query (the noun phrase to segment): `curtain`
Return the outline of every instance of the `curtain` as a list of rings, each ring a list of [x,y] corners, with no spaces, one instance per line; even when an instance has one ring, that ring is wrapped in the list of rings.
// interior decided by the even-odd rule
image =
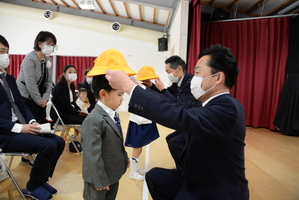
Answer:
[[[192,75],[194,72],[194,68],[196,64],[198,59],[198,55],[200,52],[200,37],[201,17],[201,9],[200,0],[193,0],[191,4],[189,5],[191,6],[189,14],[189,19],[191,19],[189,22],[189,29],[188,33],[189,33],[188,49],[187,56],[188,54],[187,61],[187,72],[191,73]]]
[[[274,121],[274,123],[277,127],[279,131],[288,135],[294,135],[299,136],[299,37],[298,39],[299,31],[299,16],[298,16],[291,19],[290,22],[289,48],[289,53],[287,63],[287,78],[283,90]]]
[[[63,74],[63,69],[65,66],[70,64],[75,66],[77,70],[77,80],[74,82],[75,86],[77,89],[78,83],[82,82],[85,78],[84,73],[85,70],[89,68],[92,68],[94,64],[94,59],[95,61],[96,57],[88,57],[70,56],[57,56],[56,76],[57,78],[61,75]]]
[[[25,56],[26,55],[16,55],[10,54],[9,56],[10,60],[10,64],[7,69],[8,74],[13,75],[16,80],[18,76],[20,71],[20,66]]]
[[[289,16],[284,18],[274,18],[226,22],[222,22],[202,24],[201,31],[201,49],[205,48],[218,43],[231,49],[237,60],[240,71],[236,85],[231,89],[231,94],[243,104],[245,109],[246,125],[254,127],[262,127],[275,129],[273,122],[280,95],[284,84],[286,64],[288,52]]]

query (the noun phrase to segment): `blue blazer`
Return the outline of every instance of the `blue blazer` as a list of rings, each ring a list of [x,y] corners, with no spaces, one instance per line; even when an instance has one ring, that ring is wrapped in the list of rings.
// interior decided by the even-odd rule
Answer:
[[[1,123],[0,124],[0,148],[2,148],[6,143],[11,133],[11,130],[15,124],[15,122],[12,122],[12,107],[8,96],[2,84],[0,83],[0,118]],[[28,124],[30,120],[34,119],[34,117],[28,108],[23,99],[17,87],[15,78],[11,75],[7,74],[6,79],[12,93],[14,99],[19,109],[22,113]]]
[[[232,200],[249,200],[248,182],[245,177],[244,154],[244,142],[246,130],[244,113],[244,109],[240,102],[233,98],[228,94],[221,95],[213,99],[204,107],[188,107],[180,103],[176,103],[164,96],[143,89],[137,86],[131,95],[129,106],[129,111],[133,113],[152,120],[162,125],[176,130],[182,133],[188,133],[189,137],[189,142],[184,151],[182,158],[185,167],[182,172],[182,176],[185,182],[178,194],[176,199],[186,199],[191,200],[195,199]]]

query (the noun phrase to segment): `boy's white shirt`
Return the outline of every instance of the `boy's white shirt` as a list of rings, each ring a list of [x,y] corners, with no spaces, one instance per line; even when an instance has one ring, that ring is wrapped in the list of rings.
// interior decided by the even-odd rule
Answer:
[[[114,115],[115,116],[116,111],[115,111],[104,104],[100,101],[97,101],[98,105],[102,107],[108,114],[115,123]]]

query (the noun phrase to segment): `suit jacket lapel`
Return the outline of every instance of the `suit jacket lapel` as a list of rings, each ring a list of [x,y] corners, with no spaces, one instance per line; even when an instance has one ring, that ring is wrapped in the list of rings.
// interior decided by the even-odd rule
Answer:
[[[7,101],[9,101],[8,97],[5,90],[3,86],[4,85],[0,83],[0,90],[1,92],[3,97],[6,98]]]
[[[95,109],[97,109],[101,114],[105,120],[111,127],[121,140],[123,141],[122,132],[120,131],[115,123],[108,114],[102,107],[97,104],[96,103]]]

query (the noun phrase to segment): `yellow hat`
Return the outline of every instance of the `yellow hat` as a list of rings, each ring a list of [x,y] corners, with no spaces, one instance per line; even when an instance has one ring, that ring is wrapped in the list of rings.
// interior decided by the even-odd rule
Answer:
[[[113,70],[125,71],[129,76],[134,75],[137,73],[131,69],[127,64],[125,59],[123,55],[120,51],[113,49],[108,49],[99,55],[94,61],[94,65],[92,69],[87,73],[87,76],[92,77],[97,75],[101,75],[106,74],[106,69]]]
[[[149,66],[144,66],[138,71],[136,79],[140,81],[147,80],[149,80],[159,78],[155,73],[154,71],[155,71],[153,67]]]

